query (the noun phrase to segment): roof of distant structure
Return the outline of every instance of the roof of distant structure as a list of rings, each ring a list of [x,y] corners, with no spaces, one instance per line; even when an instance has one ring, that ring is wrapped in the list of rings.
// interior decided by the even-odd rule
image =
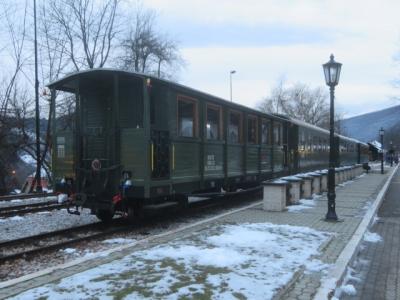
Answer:
[[[367,143],[369,144],[369,145],[377,149],[378,152],[382,152],[382,144],[379,142],[375,140]]]

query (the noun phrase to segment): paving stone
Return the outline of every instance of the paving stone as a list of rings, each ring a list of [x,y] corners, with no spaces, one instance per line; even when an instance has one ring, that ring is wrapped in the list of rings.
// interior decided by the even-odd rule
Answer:
[[[383,299],[392,300],[399,299],[400,291],[400,265],[399,261],[400,229],[400,203],[398,197],[400,193],[400,171],[394,177],[383,202],[378,212],[379,221],[374,224],[370,230],[372,232],[377,233],[382,237],[383,241],[378,243],[363,242],[363,249],[356,258],[369,261],[368,265],[354,265],[355,274],[365,279],[360,282],[353,283],[357,291],[357,296],[344,295],[341,299]]]

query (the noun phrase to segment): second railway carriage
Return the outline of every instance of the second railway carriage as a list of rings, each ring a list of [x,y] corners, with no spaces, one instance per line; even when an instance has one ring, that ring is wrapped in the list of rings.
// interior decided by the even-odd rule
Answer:
[[[329,151],[330,147],[329,138],[329,131],[293,118],[288,118],[289,137],[288,135],[289,144],[288,153],[289,161],[292,161],[288,170],[291,173],[295,173],[319,169],[327,168],[329,160]],[[340,135],[335,134],[335,143],[336,151],[339,155],[335,159],[335,166],[359,164],[368,162],[368,145],[357,140]]]
[[[53,143],[52,159],[54,179],[58,182],[57,189],[68,194],[74,203],[89,208],[102,220],[109,220],[117,210],[133,218],[144,205],[171,202],[186,203],[188,195],[202,193],[217,193],[255,186],[264,180],[278,176],[327,166],[329,145],[329,136],[327,131],[299,121],[263,113],[172,82],[141,74],[109,69],[96,69],[72,74],[51,84]],[[348,156],[348,152],[361,148],[357,141],[337,136],[340,141],[341,156],[345,157],[343,163],[358,163],[361,159],[354,153]],[[72,108],[69,112],[65,107]]]

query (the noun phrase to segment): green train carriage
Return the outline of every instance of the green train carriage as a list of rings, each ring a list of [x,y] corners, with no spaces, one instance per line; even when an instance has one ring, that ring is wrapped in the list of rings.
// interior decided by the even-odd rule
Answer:
[[[69,195],[73,203],[88,208],[102,220],[110,220],[116,211],[136,218],[143,206],[153,204],[178,203],[185,206],[189,195],[214,194],[257,186],[264,180],[279,176],[327,167],[329,147],[329,132],[312,125],[285,117],[266,114],[175,83],[142,74],[106,69],[97,69],[75,73],[51,84],[53,143],[52,160],[54,177],[57,183],[57,190]],[[346,164],[357,163],[362,157],[346,153],[355,149],[356,140],[348,140],[350,148],[342,146],[347,138],[336,135],[336,146],[342,150],[340,154]],[[67,114],[60,110],[56,95],[73,100],[74,112]]]
[[[76,73],[50,84],[52,98],[56,104],[53,110],[53,149],[52,156],[54,177],[61,189],[72,195],[76,203],[91,209],[100,219],[109,219],[117,209],[135,215],[143,205],[169,201],[186,202],[188,194],[218,192],[222,189],[231,191],[258,185],[260,181],[288,172],[286,151],[288,139],[286,121],[278,117],[268,116],[259,112],[177,84],[144,75],[114,70],[98,69]],[[62,128],[58,124],[63,117],[59,116],[55,97],[60,91],[75,98],[75,111],[69,129]]]

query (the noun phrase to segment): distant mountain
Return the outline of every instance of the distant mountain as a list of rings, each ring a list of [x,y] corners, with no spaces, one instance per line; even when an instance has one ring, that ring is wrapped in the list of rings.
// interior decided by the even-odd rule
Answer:
[[[387,131],[394,127],[400,127],[400,105],[385,109],[365,114],[342,120],[341,124],[340,126],[344,134],[344,135],[352,137],[362,141],[367,142],[378,139],[378,133],[380,128],[383,127]]]

